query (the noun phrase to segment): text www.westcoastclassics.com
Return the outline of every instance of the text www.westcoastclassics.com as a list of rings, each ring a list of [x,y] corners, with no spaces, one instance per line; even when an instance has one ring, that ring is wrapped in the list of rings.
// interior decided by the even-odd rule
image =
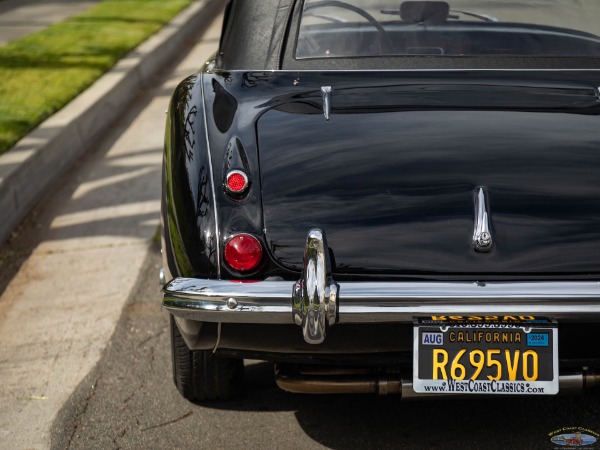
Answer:
[[[463,381],[449,380],[441,385],[423,385],[425,392],[429,392],[433,393],[438,392],[463,393],[513,393],[536,394],[544,394],[544,387],[531,387],[528,383],[522,382],[505,382],[493,380],[491,381],[477,381],[473,380]]]

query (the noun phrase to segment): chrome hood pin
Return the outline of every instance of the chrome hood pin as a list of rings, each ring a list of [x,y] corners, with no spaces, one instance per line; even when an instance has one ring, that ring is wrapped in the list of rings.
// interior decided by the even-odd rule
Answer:
[[[486,201],[485,189],[482,187],[477,187],[475,194],[475,220],[474,231],[472,241],[472,245],[475,251],[480,252],[489,252],[494,244],[489,221],[488,207]]]

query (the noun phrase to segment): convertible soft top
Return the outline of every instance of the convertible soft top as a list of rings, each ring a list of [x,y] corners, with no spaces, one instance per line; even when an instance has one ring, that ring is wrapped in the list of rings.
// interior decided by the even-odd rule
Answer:
[[[300,19],[302,0],[228,0],[226,9],[222,35],[216,68],[226,70],[404,70],[471,69],[600,69],[600,58],[593,54],[589,56],[573,55],[542,55],[538,56],[524,55],[411,55],[372,55],[368,57],[320,57],[297,59],[294,54]],[[578,4],[581,9],[578,17],[596,16],[595,14],[583,14],[599,7],[594,3]],[[569,10],[573,5],[572,0],[555,0],[554,7],[560,10]],[[542,9],[538,9],[542,21],[551,24],[558,19],[551,15],[552,11],[544,13]],[[586,29],[576,22],[570,23],[567,18],[561,18],[560,24],[575,29]],[[496,2],[498,7],[508,7],[502,2]],[[548,14],[547,21],[542,14]]]
[[[229,0],[227,5],[220,51],[220,66],[231,70],[238,69],[258,69],[275,70],[281,68],[281,62],[282,48],[287,27],[295,0]]]

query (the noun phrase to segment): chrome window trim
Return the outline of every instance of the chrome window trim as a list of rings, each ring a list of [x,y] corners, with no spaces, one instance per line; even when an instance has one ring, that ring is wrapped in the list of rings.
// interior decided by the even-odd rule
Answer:
[[[418,69],[357,69],[300,69],[296,70],[290,69],[233,69],[232,70],[218,69],[207,71],[208,74],[229,73],[227,74],[236,73],[261,72],[296,75],[300,73],[356,73],[365,74],[386,72],[389,73],[395,72],[400,73],[410,73],[429,72],[433,73],[462,72],[559,72],[600,72],[600,69],[590,68],[557,68],[553,69],[539,68],[478,68]]]

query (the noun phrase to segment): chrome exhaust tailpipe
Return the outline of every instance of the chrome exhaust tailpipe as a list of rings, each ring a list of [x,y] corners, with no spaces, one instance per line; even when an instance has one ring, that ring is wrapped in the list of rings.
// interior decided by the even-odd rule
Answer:
[[[399,395],[402,399],[407,400],[430,398],[430,399],[455,398],[459,394],[449,393],[445,394],[441,393],[431,394],[415,392],[412,387],[412,378],[402,377],[400,371],[391,369],[381,370],[369,368],[338,368],[314,366],[289,367],[285,365],[275,364],[275,379],[279,388],[289,392],[303,394],[358,394]],[[600,372],[584,368],[580,371],[559,374],[559,394],[576,394],[593,387],[600,386]],[[476,393],[470,397],[477,397]]]
[[[579,393],[586,389],[600,386],[600,372],[584,367],[580,372],[568,373],[559,375],[559,394]]]

